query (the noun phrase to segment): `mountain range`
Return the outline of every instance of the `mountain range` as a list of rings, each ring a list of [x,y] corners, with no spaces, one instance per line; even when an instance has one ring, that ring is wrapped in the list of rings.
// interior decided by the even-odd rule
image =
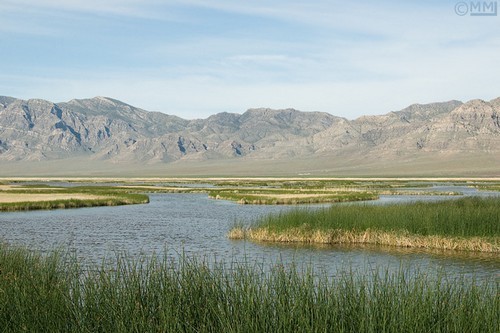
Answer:
[[[266,108],[250,109],[242,114],[222,112],[204,119],[188,120],[158,112],[146,111],[111,98],[74,99],[68,102],[56,103],[39,99],[23,100],[0,95],[0,176],[31,175],[107,175],[115,174],[140,175],[333,175],[500,175],[500,98],[489,101],[476,99],[463,103],[456,100],[429,104],[414,104],[402,110],[376,116],[364,116],[351,120],[322,112],[303,112],[292,109],[275,110]]]

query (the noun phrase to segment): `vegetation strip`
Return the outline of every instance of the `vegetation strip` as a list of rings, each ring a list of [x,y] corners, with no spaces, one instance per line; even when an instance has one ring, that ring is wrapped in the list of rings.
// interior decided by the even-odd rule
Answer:
[[[228,264],[208,264],[202,261],[183,257],[176,263],[163,259],[156,260],[149,258],[133,261],[121,257],[112,269],[105,266],[83,270],[76,260],[59,253],[43,256],[35,252],[0,245],[0,326],[4,332],[26,331],[31,332],[482,332],[498,332],[500,313],[499,285],[495,280],[479,282],[472,278],[460,277],[454,278],[439,274],[432,275],[403,269],[395,273],[372,271],[366,275],[355,272],[340,274],[333,279],[306,269],[277,264],[264,271],[261,265]]]
[[[0,202],[0,212],[12,211],[35,210],[60,209],[89,207],[102,206],[111,206],[149,203],[149,198],[146,194],[127,193],[126,191],[108,187],[85,187],[63,188],[26,188],[20,187],[18,188],[0,191],[4,201],[9,201],[9,196],[12,202]],[[52,195],[53,199],[47,199],[51,197]]]
[[[366,244],[390,246],[410,247],[445,250],[461,250],[485,252],[500,252],[500,243],[497,241],[491,241],[477,237],[465,239],[451,237],[433,236],[423,236],[392,232],[384,232],[371,230],[367,230],[363,232],[340,230],[305,232],[299,229],[292,229],[287,232],[272,232],[265,228],[257,229],[251,229],[233,228],[227,236],[231,239],[250,239],[265,242],[284,242],[305,243],[328,244]]]
[[[231,178],[203,179],[199,178],[165,179],[108,179],[86,178],[84,179],[67,179],[66,182],[83,182],[82,186],[70,187],[64,187],[64,183],[58,184],[63,179],[23,179],[11,180],[9,185],[0,185],[0,202],[2,201],[1,194],[9,193],[42,194],[47,193],[70,194],[76,191],[91,195],[97,191],[101,192],[110,190],[121,193],[137,192],[148,193],[208,193],[209,198],[234,201],[243,204],[288,205],[376,200],[380,195],[430,195],[434,196],[443,195],[460,195],[460,192],[428,189],[436,185],[447,186],[459,185],[464,186],[473,186],[481,190],[488,189],[498,189],[499,183],[494,180],[480,180],[398,179],[351,179],[265,178],[229,179]],[[92,186],[84,185],[92,182]]]
[[[432,203],[431,202],[381,206],[359,205],[333,206],[329,208],[314,210],[303,209],[268,216],[258,221],[248,228],[237,226],[230,231],[228,236],[233,239],[246,238],[259,241],[334,244],[354,244],[358,243],[436,249],[480,251],[487,252],[500,252],[500,198],[477,198],[473,197]]]
[[[209,198],[235,201],[241,204],[277,205],[284,204],[309,204],[333,202],[343,202],[356,201],[373,200],[378,199],[378,195],[370,192],[354,191],[337,191],[333,190],[327,191],[314,191],[292,190],[284,190],[250,189],[244,190],[214,190],[209,192]]]

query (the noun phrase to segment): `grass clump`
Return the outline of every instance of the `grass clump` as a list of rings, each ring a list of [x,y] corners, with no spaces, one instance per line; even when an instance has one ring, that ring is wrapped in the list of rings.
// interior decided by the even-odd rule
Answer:
[[[498,183],[489,183],[485,184],[478,184],[472,185],[476,188],[481,191],[500,191],[500,184]]]
[[[146,194],[129,193],[129,190],[119,189],[111,187],[76,187],[66,188],[46,186],[33,186],[28,185],[28,187],[17,187],[2,191],[0,193],[7,196],[11,202],[0,202],[0,212],[32,210],[62,209],[87,207],[106,206],[111,206],[149,203],[149,198]]]
[[[472,250],[491,252],[500,252],[500,198],[483,198],[472,197],[438,202],[422,202],[381,206],[369,205],[334,205],[328,208],[312,210],[302,209],[266,216],[246,230],[233,229],[228,235],[232,238],[247,238],[264,241],[320,243],[359,243],[389,245],[411,247]]]
[[[275,205],[294,204],[309,204],[326,203],[343,202],[373,200],[378,199],[378,195],[372,192],[356,191],[340,191],[336,190],[328,191],[289,189],[240,189],[236,190],[210,190],[209,197],[215,199],[236,201],[241,204]]]
[[[149,199],[147,195],[137,194],[128,194],[124,195],[122,194],[117,196],[110,196],[106,198],[96,199],[69,199],[45,201],[31,201],[8,203],[0,203],[0,211],[7,212],[19,211],[38,210],[63,209],[106,206],[114,206],[136,204],[144,204],[149,202]]]
[[[0,326],[4,332],[28,331],[35,332],[332,332],[497,332],[499,320],[498,282],[480,282],[463,278],[449,278],[402,271],[395,273],[344,274],[332,279],[305,269],[278,264],[267,270],[241,264],[211,264],[198,260],[181,257],[179,263],[154,259],[133,261],[122,257],[114,268],[104,267],[82,271],[77,262],[54,253],[47,256],[2,246],[0,250]]]

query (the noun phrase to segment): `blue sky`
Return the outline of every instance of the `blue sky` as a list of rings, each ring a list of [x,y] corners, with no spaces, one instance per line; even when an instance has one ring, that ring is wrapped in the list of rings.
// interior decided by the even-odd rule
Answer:
[[[0,94],[21,98],[42,98],[57,102],[97,96],[109,96],[147,110],[164,112],[186,118],[204,118],[214,113],[226,111],[241,113],[251,107],[294,108],[305,111],[323,111],[352,119],[364,114],[379,114],[401,109],[411,104],[450,100],[489,99],[500,97],[500,16],[484,17],[459,16],[454,12],[458,1],[385,1],[203,0],[0,0]]]

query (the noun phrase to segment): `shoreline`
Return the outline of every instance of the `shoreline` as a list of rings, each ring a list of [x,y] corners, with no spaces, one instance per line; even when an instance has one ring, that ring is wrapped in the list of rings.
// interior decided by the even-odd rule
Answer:
[[[343,244],[350,245],[377,245],[407,248],[414,248],[434,250],[448,250],[493,253],[500,253],[500,242],[496,239],[492,241],[486,238],[478,237],[463,238],[455,237],[447,237],[434,235],[424,236],[402,232],[387,232],[369,229],[362,231],[358,231],[337,229],[306,231],[300,228],[295,228],[280,232],[273,232],[266,228],[246,229],[241,227],[237,227],[230,230],[228,234],[228,238],[234,240],[242,240],[246,239],[259,242],[272,243],[292,243],[330,245],[339,245]]]
[[[117,206],[139,204],[145,204],[149,203],[149,198],[134,199],[111,197],[110,198],[94,199],[89,199],[85,200],[77,199],[57,200],[51,201],[32,201],[9,203],[0,203],[0,212],[18,212],[22,211],[45,210],[60,209],[83,208],[109,206]]]
[[[25,193],[7,192],[0,192],[0,212],[13,212],[39,210],[64,209],[91,207],[114,206],[138,204],[144,204],[149,203],[149,196],[142,194],[121,193],[109,191],[107,192],[100,191],[92,194],[87,192],[77,191],[69,193],[59,193],[45,190],[41,192]]]
[[[366,244],[428,249],[474,251],[496,253],[500,253],[500,197],[483,198],[477,197],[464,197],[459,199],[433,202],[413,202],[401,204],[379,205],[341,205],[315,210],[299,209],[277,214],[270,214],[255,221],[249,226],[235,225],[227,236],[231,239],[246,239],[264,242],[316,244]]]

